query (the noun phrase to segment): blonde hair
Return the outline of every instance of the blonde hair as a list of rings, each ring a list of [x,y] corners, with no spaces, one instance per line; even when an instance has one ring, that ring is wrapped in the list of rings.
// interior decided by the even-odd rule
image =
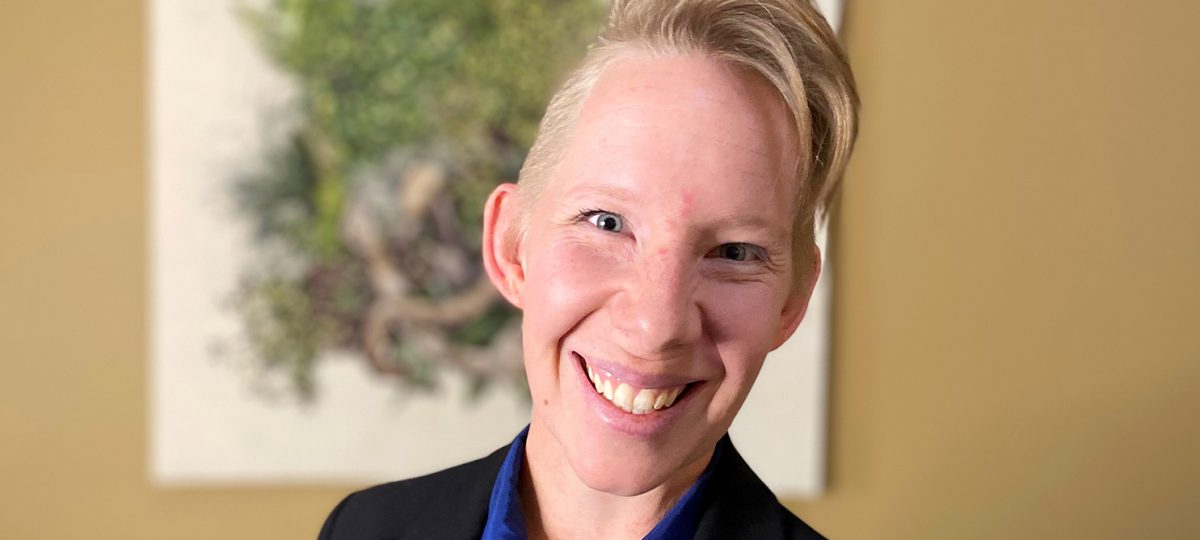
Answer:
[[[622,53],[679,54],[696,53],[714,57],[759,74],[774,86],[792,114],[802,153],[795,173],[799,186],[793,235],[797,246],[806,239],[811,242],[815,216],[827,217],[833,197],[849,159],[856,135],[858,99],[852,74],[844,53],[823,16],[806,0],[613,0],[608,24],[583,61],[550,100],[537,136],[518,177],[525,207],[531,208],[561,157],[585,101],[606,65]],[[524,232],[528,210],[518,226]]]

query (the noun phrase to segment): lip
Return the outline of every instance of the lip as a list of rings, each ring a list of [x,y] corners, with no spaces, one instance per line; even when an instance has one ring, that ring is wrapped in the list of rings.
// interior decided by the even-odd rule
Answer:
[[[655,389],[670,388],[698,382],[698,379],[671,374],[646,374],[634,371],[619,364],[600,358],[589,356],[585,357],[576,351],[571,351],[571,355],[578,360],[584,361],[594,369],[606,372],[618,380],[639,388],[650,388]]]
[[[698,390],[704,385],[703,381],[674,377],[644,377],[639,381],[667,381],[682,380],[679,382],[665,385],[660,387],[675,386],[692,383],[672,406],[649,414],[637,415],[622,410],[598,393],[584,370],[584,357],[575,351],[570,351],[569,356],[575,369],[585,403],[599,418],[605,425],[614,430],[633,437],[646,438],[657,436],[665,432],[683,416],[690,407]],[[596,364],[589,357],[586,362],[596,368]],[[614,376],[619,376],[617,372],[612,372]],[[653,386],[644,386],[650,388],[661,388]],[[633,384],[629,379],[622,379]]]

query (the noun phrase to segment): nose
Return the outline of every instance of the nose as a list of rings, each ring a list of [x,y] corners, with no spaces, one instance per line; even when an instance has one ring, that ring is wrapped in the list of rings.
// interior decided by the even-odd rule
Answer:
[[[702,313],[697,300],[698,276],[693,263],[683,254],[673,255],[665,254],[665,250],[658,250],[658,257],[640,257],[635,271],[628,272],[625,286],[614,300],[610,313],[611,321],[625,350],[644,359],[677,354],[680,349],[692,345],[700,338],[702,329]]]

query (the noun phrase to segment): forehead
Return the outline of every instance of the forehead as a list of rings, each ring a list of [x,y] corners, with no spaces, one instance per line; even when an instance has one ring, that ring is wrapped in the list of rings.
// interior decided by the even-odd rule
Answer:
[[[797,187],[794,175],[798,147],[790,113],[773,86],[758,75],[716,59],[695,54],[656,56],[632,54],[614,60],[604,69],[583,106],[553,182],[557,191],[617,188],[647,196],[678,196],[682,190],[718,196],[729,206],[759,206],[770,202],[790,216]]]

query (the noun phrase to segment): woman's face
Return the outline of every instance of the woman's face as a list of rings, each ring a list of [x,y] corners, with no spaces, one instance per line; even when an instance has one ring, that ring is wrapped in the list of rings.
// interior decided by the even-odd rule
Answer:
[[[682,56],[626,57],[607,67],[586,102],[557,169],[531,210],[527,232],[517,251],[523,278],[514,293],[524,311],[523,346],[533,404],[532,433],[554,447],[577,476],[591,488],[620,495],[636,495],[698,472],[742,405],[767,354],[787,339],[802,316],[812,286],[793,287],[792,222],[796,190],[793,179],[797,147],[786,107],[769,84],[710,58]],[[801,284],[815,282],[816,267],[805,268]]]

